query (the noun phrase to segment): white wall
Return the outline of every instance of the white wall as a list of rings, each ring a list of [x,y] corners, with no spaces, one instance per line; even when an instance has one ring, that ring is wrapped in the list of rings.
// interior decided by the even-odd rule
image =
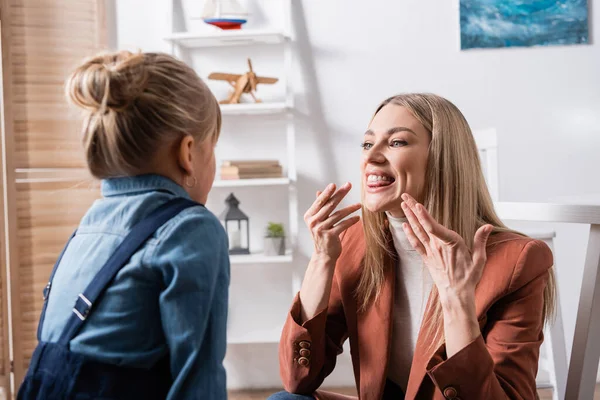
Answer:
[[[547,201],[561,196],[600,193],[600,181],[596,173],[600,167],[600,51],[597,45],[459,51],[458,1],[409,0],[393,1],[302,0],[293,5],[297,55],[294,83],[300,112],[297,150],[301,213],[308,207],[316,190],[329,182],[358,181],[359,144],[371,114],[379,101],[396,92],[429,91],[448,97],[462,110],[473,128],[496,127],[499,133],[500,195],[503,201]],[[114,10],[113,43],[120,48],[139,48],[143,50],[169,50],[161,39],[166,30],[165,12],[167,0],[119,0]],[[582,271],[586,234],[585,227],[558,226],[556,257],[567,343],[571,344]],[[228,353],[229,381],[231,386],[275,386],[279,385],[275,345],[235,346]],[[245,56],[252,55],[258,73],[278,75],[281,67],[276,50],[261,48],[257,50],[236,49],[195,54],[192,61],[203,76],[215,69],[243,70]],[[269,122],[266,129],[259,123],[226,121],[220,151],[242,151],[253,148],[264,154],[282,150],[283,143],[277,135],[277,122]],[[250,8],[255,18],[248,25],[261,26],[280,22],[276,20],[279,1],[262,0]],[[247,280],[253,277],[280,288],[288,284],[285,277],[268,278],[269,270],[237,272],[244,278],[233,277],[236,290],[243,290]],[[329,384],[347,384],[353,382],[347,356],[341,361]],[[313,247],[307,232],[302,230],[298,266],[302,268]],[[248,288],[249,297],[258,298],[260,304],[278,304],[262,296],[270,292],[251,284]],[[198,14],[200,1],[184,0],[183,10]],[[187,20],[188,29],[202,29],[201,22]],[[281,94],[274,88],[263,90],[268,99]],[[591,26],[600,22],[598,14],[590,13]],[[598,34],[592,28],[591,43],[597,42]],[[257,316],[270,312],[254,307]],[[244,204],[260,213],[251,200]],[[216,194],[216,205],[221,204],[223,194]],[[358,200],[358,191],[353,191],[351,201]],[[273,310],[286,309],[279,303]]]

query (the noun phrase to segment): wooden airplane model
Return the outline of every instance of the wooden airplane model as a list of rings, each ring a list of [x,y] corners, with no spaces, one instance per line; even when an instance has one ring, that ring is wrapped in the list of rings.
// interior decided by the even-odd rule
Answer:
[[[249,58],[248,61],[249,71],[244,74],[234,74],[217,72],[211,73],[207,79],[228,81],[227,82],[234,88],[227,99],[219,101],[222,104],[239,104],[243,93],[247,93],[251,95],[255,102],[262,102],[254,94],[257,90],[257,84],[273,84],[277,82],[279,78],[263,77],[257,76],[253,71],[251,60]]]

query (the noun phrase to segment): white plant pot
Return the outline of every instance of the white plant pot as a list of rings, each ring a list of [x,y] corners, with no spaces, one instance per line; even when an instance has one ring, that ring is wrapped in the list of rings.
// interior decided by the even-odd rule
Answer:
[[[269,256],[280,256],[285,255],[285,237],[264,237],[264,255]]]

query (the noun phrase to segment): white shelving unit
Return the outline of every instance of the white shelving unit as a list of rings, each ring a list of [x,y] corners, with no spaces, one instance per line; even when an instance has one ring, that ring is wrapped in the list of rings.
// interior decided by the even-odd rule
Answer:
[[[261,188],[279,186],[286,187],[288,191],[288,211],[289,219],[287,228],[288,252],[282,256],[266,256],[261,253],[255,253],[248,255],[230,255],[233,275],[236,268],[249,268],[262,265],[266,266],[280,264],[284,267],[292,267],[293,253],[297,246],[298,230],[298,197],[296,185],[297,177],[295,153],[295,141],[296,131],[293,113],[294,105],[293,89],[291,85],[292,62],[291,23],[291,0],[284,0],[280,3],[284,8],[284,22],[282,30],[246,29],[225,31],[216,29],[202,32],[174,32],[173,26],[174,16],[174,0],[169,1],[168,20],[168,33],[164,38],[170,45],[171,54],[180,57],[200,49],[205,53],[212,48],[238,46],[281,45],[283,53],[284,70],[278,84],[285,86],[285,98],[277,102],[250,103],[221,105],[223,118],[251,118],[255,116],[274,116],[283,119],[286,127],[287,175],[281,178],[230,180],[216,180],[213,185],[213,190],[220,190],[224,188],[249,188],[249,190],[261,190]],[[228,345],[244,345],[262,343],[279,343],[282,325],[274,325],[249,329],[228,331]],[[300,281],[290,268],[290,299],[300,288]],[[258,238],[250,238],[251,242]],[[241,56],[240,61],[246,61]]]

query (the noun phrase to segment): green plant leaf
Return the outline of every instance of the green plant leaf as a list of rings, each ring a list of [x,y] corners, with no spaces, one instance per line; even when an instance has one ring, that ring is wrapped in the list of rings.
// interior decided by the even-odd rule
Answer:
[[[284,224],[279,223],[269,222],[267,226],[266,233],[266,237],[274,237],[278,238],[281,237],[285,237],[285,231],[283,225]]]

